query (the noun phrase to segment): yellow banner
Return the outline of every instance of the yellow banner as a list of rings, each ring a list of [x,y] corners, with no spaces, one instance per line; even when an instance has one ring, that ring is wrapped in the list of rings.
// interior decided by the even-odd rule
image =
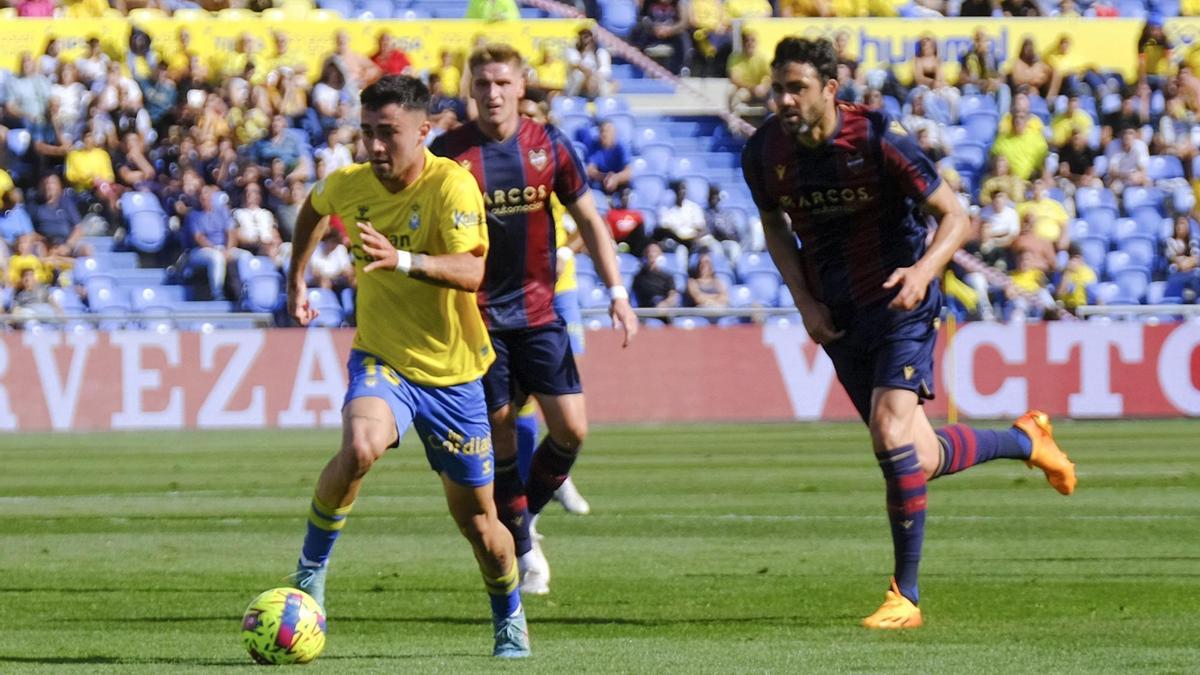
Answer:
[[[356,20],[226,20],[218,15],[187,20],[156,18],[139,20],[135,23],[151,36],[154,50],[161,55],[177,48],[180,28],[189,31],[192,49],[208,62],[217,54],[233,52],[240,37],[247,34],[253,38],[258,52],[268,56],[274,56],[273,32],[280,31],[289,35],[289,52],[308,65],[309,73],[315,78],[324,59],[333,52],[336,32],[345,31],[354,50],[368,57],[376,52],[380,34],[387,32],[394,36],[417,70],[437,69],[440,51],[467,52],[478,37],[511,45],[534,63],[545,46],[555,52],[574,44],[578,29],[593,24],[590,20],[537,20],[490,23],[473,20],[370,21]],[[64,60],[72,60],[83,54],[88,38],[99,37],[111,58],[123,59],[127,49],[131,22],[125,19],[25,19],[0,22],[0,67],[16,71],[21,51],[40,56],[51,38],[58,39]]]
[[[925,35],[932,35],[938,43],[938,54],[947,65],[946,74],[950,82],[956,81],[959,58],[970,49],[974,32],[980,28],[991,38],[998,60],[1005,71],[1016,55],[1025,36],[1032,37],[1037,53],[1042,54],[1065,34],[1073,40],[1068,63],[1076,67],[1093,66],[1100,70],[1116,70],[1127,78],[1137,75],[1137,44],[1143,22],[1129,19],[997,19],[881,19],[790,19],[748,20],[743,23],[758,35],[759,48],[769,55],[783,37],[791,35],[832,38],[843,32],[849,38],[847,51],[858,58],[865,68],[874,69],[890,66],[901,72],[911,72],[911,62],[919,39]]]

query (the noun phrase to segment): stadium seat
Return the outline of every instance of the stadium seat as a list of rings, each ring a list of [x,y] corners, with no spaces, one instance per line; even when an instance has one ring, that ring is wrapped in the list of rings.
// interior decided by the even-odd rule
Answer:
[[[1178,157],[1167,155],[1154,155],[1149,158],[1149,163],[1147,167],[1147,174],[1149,178],[1157,182],[1158,181],[1185,177],[1182,163]]]
[[[1047,101],[1041,96],[1035,93],[1029,95],[1030,113],[1038,117],[1044,124],[1048,125],[1051,120],[1051,113]]]
[[[883,98],[883,106],[886,113],[894,119],[900,119],[903,115],[903,108],[897,98],[886,94]]]
[[[1164,215],[1163,208],[1165,197],[1161,190],[1154,188],[1149,188],[1137,186],[1130,186],[1125,188],[1122,194],[1122,200],[1125,212],[1131,216],[1138,208],[1147,206],[1152,207],[1158,212],[1160,216]]]
[[[669,170],[669,177],[673,180],[679,180],[688,175],[697,174],[705,170],[698,162],[687,156],[676,156],[671,160]]]
[[[581,291],[580,296],[581,309],[597,309],[608,308],[610,301],[606,289],[600,286],[593,286],[587,293]]]
[[[683,176],[681,179],[686,186],[686,192],[687,198],[702,206],[707,204],[709,185],[708,179],[701,175],[694,174]]]
[[[981,145],[970,143],[964,143],[953,147],[953,151],[952,158],[956,166],[964,166],[977,172],[982,170],[987,161],[987,150]]]
[[[674,157],[674,151],[671,145],[664,143],[652,143],[642,147],[638,156],[645,161],[649,172],[661,176],[667,175]]]
[[[253,312],[272,312],[279,308],[282,288],[282,279],[280,275],[273,271],[255,272],[246,277],[242,277],[242,304],[244,309]]]
[[[617,113],[629,113],[630,109],[628,102],[622,98],[614,96],[603,96],[595,99],[594,104],[596,116],[602,118]]]
[[[574,96],[556,96],[551,103],[551,114],[556,120],[563,115],[572,114],[588,114],[586,98]]]
[[[643,175],[641,176],[634,176],[631,180],[631,185],[635,194],[641,202],[654,205],[655,208],[662,202],[663,194],[667,192],[667,187],[666,182],[661,176],[653,175]]]
[[[1092,235],[1089,235],[1077,238],[1073,238],[1074,243],[1078,244],[1085,261],[1098,275],[1103,274],[1105,262],[1109,247],[1107,237],[1103,237]]]
[[[621,38],[626,38],[638,20],[638,4],[633,0],[603,0],[600,4],[600,25]]]
[[[237,259],[237,271],[240,279],[245,279],[257,274],[271,273],[278,274],[278,271],[272,258],[265,256],[257,256],[243,255]]]
[[[962,96],[959,105],[959,113],[961,118],[966,118],[977,114],[991,116],[998,124],[999,118],[999,110],[997,104],[994,99],[989,96],[977,94]]]
[[[1081,187],[1076,190],[1074,195],[1077,211],[1081,213],[1100,208],[1111,210],[1115,218],[1118,210],[1118,204],[1115,195],[1106,188]]]
[[[1131,215],[1131,220],[1134,220],[1136,231],[1148,234],[1159,232],[1163,220],[1163,216],[1156,207],[1145,205],[1135,208]]]
[[[659,127],[640,125],[635,129],[632,147],[635,152],[639,151],[647,145],[655,143],[665,143],[669,144],[670,140],[669,135]]]
[[[79,295],[74,288],[53,287],[50,291],[50,296],[55,303],[67,314],[76,314],[86,312],[86,307]],[[7,300],[0,301],[0,308],[7,306]]]
[[[184,288],[180,286],[167,286],[158,285],[130,289],[130,302],[132,311],[144,313],[149,310],[157,308],[171,310],[180,303],[184,302]]]
[[[93,312],[98,313],[106,310],[128,312],[130,308],[128,293],[125,289],[121,289],[114,287],[98,287],[94,290],[89,286],[88,299],[88,307]]]
[[[1190,213],[1196,204],[1196,200],[1195,193],[1189,185],[1184,185],[1173,190],[1170,195],[1171,209],[1172,213]]]
[[[641,262],[637,257],[627,253],[617,253],[617,259],[619,272],[625,286],[631,288],[633,278],[641,268]]]
[[[1145,296],[1150,280],[1150,275],[1146,270],[1136,267],[1129,267],[1118,271],[1112,276],[1120,291],[1115,302],[1124,302],[1132,304],[1139,303]]]
[[[689,316],[682,316],[673,320],[672,325],[673,327],[684,330],[694,330],[712,325],[712,323],[707,317]]]
[[[585,114],[579,113],[568,113],[559,117],[556,123],[560,130],[570,139],[582,142],[586,145],[588,141],[580,134],[594,127],[594,123],[591,117]]]
[[[967,131],[970,138],[989,144],[993,141],[997,133],[998,118],[985,114],[974,114],[961,118],[961,124]]]
[[[746,308],[754,306],[755,300],[754,295],[750,287],[746,285],[736,284],[729,287],[728,296],[728,301],[731,308],[737,309]]]
[[[614,113],[603,116],[602,121],[612,123],[616,129],[617,137],[620,141],[627,144],[631,144],[635,136],[636,123],[634,117],[627,113]]]
[[[1132,234],[1118,240],[1117,246],[1118,250],[1127,253],[1132,264],[1145,267],[1152,270],[1156,262],[1157,242],[1155,238],[1140,234]]]
[[[313,288],[308,291],[309,305],[318,311],[318,317],[309,324],[313,327],[337,327],[343,324],[343,310],[340,303],[331,289]]]
[[[170,232],[168,227],[166,214],[157,197],[152,192],[139,190],[124,193],[119,200],[120,209],[128,230],[126,242],[134,249],[143,253],[158,253],[164,246]]]

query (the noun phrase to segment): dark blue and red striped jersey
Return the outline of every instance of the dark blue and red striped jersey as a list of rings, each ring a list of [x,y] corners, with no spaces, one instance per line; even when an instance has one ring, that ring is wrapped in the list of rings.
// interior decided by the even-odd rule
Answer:
[[[814,296],[826,305],[842,311],[870,306],[893,297],[899,290],[881,287],[895,269],[913,265],[925,252],[928,224],[918,207],[941,183],[935,168],[897,120],[859,105],[838,103],[838,130],[824,145],[809,149],[799,144],[784,130],[778,117],[769,118],[749,140],[742,157],[744,175],[756,203],[762,211],[783,210],[801,242],[801,257],[808,285]]]
[[[517,133],[506,141],[495,141],[484,135],[473,121],[438,137],[430,147],[434,154],[454,159],[473,174],[483,194],[488,223],[490,247],[483,286],[478,294],[479,307],[490,330],[505,330],[545,325],[556,319],[553,302],[557,263],[554,220],[549,197],[554,193],[563,205],[570,205],[587,191],[586,173],[569,140],[555,128],[522,118]]]

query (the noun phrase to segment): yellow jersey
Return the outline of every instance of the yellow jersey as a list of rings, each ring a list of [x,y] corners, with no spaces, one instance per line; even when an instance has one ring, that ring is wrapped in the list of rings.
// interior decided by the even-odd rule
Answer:
[[[356,222],[368,222],[398,249],[426,255],[439,255],[488,250],[488,235],[482,196],[472,175],[452,160],[436,157],[426,149],[424,169],[417,180],[396,194],[382,186],[369,164],[356,164],[337,170],[315,185],[309,198],[315,211],[322,215],[337,214],[346,225],[357,275],[357,328],[353,348],[376,355],[415,384],[443,387],[465,383],[481,378],[495,357],[474,293],[436,286],[394,271],[376,270],[366,274],[362,269],[373,260],[364,251]]]
[[[570,217],[566,209],[558,199],[557,194],[551,194],[551,210],[555,225],[556,248],[560,248],[568,245],[575,228],[573,219],[571,220],[572,226],[569,230],[564,224]],[[574,255],[565,262],[560,259],[557,269],[558,274],[554,290],[556,295],[577,289],[576,263]]]

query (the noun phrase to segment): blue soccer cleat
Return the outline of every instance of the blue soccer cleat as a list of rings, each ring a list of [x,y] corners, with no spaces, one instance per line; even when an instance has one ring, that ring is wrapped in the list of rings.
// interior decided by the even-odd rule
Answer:
[[[324,611],[325,605],[324,595],[325,591],[325,581],[327,566],[323,565],[316,567],[308,567],[298,563],[296,571],[288,577],[289,584],[293,587],[306,593],[312,597]]]
[[[495,634],[495,644],[493,652],[494,657],[509,659],[528,658],[531,654],[528,631],[524,610],[521,606],[517,611],[508,617],[494,622]]]

